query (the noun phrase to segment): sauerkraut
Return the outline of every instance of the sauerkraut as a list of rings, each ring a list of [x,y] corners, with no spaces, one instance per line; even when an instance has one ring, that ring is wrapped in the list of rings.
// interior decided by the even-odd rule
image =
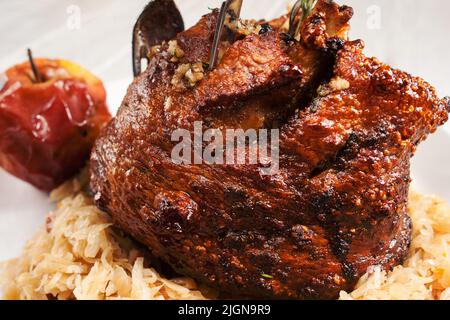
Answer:
[[[215,291],[199,287],[194,280],[187,278],[168,279],[154,269],[146,251],[119,230],[114,227],[109,216],[95,207],[91,199],[83,190],[88,181],[85,173],[52,192],[51,197],[57,204],[55,210],[49,214],[45,225],[25,247],[22,255],[18,258],[3,264],[3,272],[0,278],[1,291],[6,299],[202,299],[216,297]],[[412,218],[414,227],[412,244],[409,256],[403,265],[395,268],[389,273],[377,266],[371,267],[361,279],[352,293],[341,292],[340,299],[450,299],[450,205],[434,196],[425,196],[412,192],[410,196],[409,211]]]

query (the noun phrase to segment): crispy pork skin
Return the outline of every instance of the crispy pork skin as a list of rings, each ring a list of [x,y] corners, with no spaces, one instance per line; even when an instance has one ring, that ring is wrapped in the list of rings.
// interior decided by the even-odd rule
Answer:
[[[239,38],[233,43],[223,44],[221,60],[213,71],[205,71],[194,84],[181,87],[174,82],[182,64],[205,63],[217,12],[204,17],[199,25],[178,35],[179,43],[185,55],[174,58],[167,44],[162,46],[151,62],[146,72],[137,78],[130,87],[117,116],[98,139],[91,158],[91,186],[98,206],[110,213],[117,224],[179,272],[220,290],[225,297],[242,298],[309,299],[335,299],[341,290],[351,290],[361,275],[373,264],[389,269],[402,262],[408,250],[411,237],[411,223],[407,213],[407,197],[410,180],[410,159],[418,143],[446,121],[450,107],[448,101],[437,98],[434,89],[422,80],[391,68],[375,59],[363,56],[363,42],[347,40],[348,22],[352,14],[351,8],[339,6],[329,1],[320,0],[312,13],[302,24],[300,39],[293,39],[282,32],[283,17],[258,31]],[[280,171],[273,175],[263,175],[261,165],[179,165],[171,161],[171,152],[176,142],[171,142],[171,133],[178,128],[192,130],[194,121],[203,121],[206,128],[280,129]]]

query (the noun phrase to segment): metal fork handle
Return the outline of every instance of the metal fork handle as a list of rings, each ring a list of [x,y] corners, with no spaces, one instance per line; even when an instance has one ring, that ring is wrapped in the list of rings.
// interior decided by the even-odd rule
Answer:
[[[240,18],[241,9],[242,9],[243,0],[227,0],[222,3],[221,7],[217,21],[215,30],[213,43],[210,55],[209,66],[209,70],[213,70],[217,63],[219,52],[219,48],[225,26],[227,26],[227,23],[231,23],[235,21]],[[229,26],[231,30],[231,26]]]

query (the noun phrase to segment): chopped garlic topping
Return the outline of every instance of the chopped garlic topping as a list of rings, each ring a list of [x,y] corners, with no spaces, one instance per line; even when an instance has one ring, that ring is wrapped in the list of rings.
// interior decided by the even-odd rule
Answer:
[[[183,90],[187,88],[192,88],[200,81],[204,78],[204,71],[203,64],[200,62],[192,64],[181,64],[176,70],[171,82],[173,86],[180,90]]]
[[[239,34],[247,36],[251,34],[257,34],[259,33],[261,29],[261,25],[256,22],[257,21],[251,20],[238,20],[236,24],[236,30]]]
[[[230,30],[238,34],[242,35],[247,36],[251,34],[257,34],[259,33],[261,29],[261,25],[255,20],[247,20],[237,19],[239,20],[234,20],[232,21],[228,20],[225,24]]]
[[[151,47],[150,52],[148,54],[148,59],[151,60],[159,51],[160,53],[161,48],[161,45],[158,45]]]
[[[345,90],[349,88],[350,88],[350,83],[346,80],[339,77],[335,77],[337,78],[332,79],[329,85],[332,90],[337,91]]]
[[[183,58],[185,54],[184,52],[179,46],[176,40],[173,40],[168,42],[168,52],[172,57],[171,61],[174,62],[180,61],[179,60],[179,59]]]
[[[350,87],[350,83],[346,80],[339,77],[335,77],[326,85],[322,85],[318,88],[317,92],[319,96],[323,97],[334,92],[349,89]]]

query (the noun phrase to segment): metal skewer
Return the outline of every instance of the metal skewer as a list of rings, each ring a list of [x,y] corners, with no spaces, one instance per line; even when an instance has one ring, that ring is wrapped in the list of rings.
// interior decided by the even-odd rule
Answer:
[[[239,19],[243,2],[243,0],[228,0],[223,2],[220,10],[215,30],[213,43],[210,55],[209,66],[209,70],[213,70],[217,63],[219,51],[220,44],[225,26],[232,30],[234,28],[230,25]]]

